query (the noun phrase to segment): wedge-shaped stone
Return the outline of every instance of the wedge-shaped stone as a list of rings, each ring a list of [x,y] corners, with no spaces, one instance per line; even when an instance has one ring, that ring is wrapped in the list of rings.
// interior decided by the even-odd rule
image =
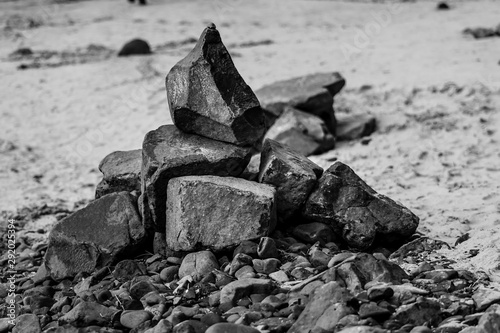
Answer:
[[[311,221],[319,221],[331,225],[337,234],[341,235],[350,247],[358,249],[365,249],[371,246],[376,238],[387,247],[399,246],[413,234],[418,226],[419,219],[407,208],[385,196],[379,194],[370,187],[346,165],[340,162],[335,162],[330,168],[325,171],[319,180],[318,185],[307,200],[304,211],[304,216]]]
[[[243,241],[269,235],[276,225],[275,190],[272,186],[248,181],[243,179],[228,177],[204,176],[186,176],[170,180],[167,191],[167,208],[166,239],[168,248],[177,251],[191,251],[201,248],[209,248],[216,251],[237,245]]]
[[[182,132],[173,125],[165,125],[147,134],[144,139],[143,148],[142,182],[143,192],[143,204],[148,214],[144,214],[147,228],[152,224],[156,232],[165,233],[165,219],[167,192],[167,184],[171,178],[190,175],[203,175],[236,176],[240,175],[247,165],[251,157],[250,148],[245,148],[195,135]]]
[[[276,202],[279,221],[285,221],[301,209],[306,200],[322,173],[323,169],[302,155],[285,146],[274,140],[267,139],[264,143],[261,155],[261,160],[260,171],[258,179],[260,183],[269,184],[276,187]]]
[[[138,148],[137,150],[125,151],[116,151],[106,156],[99,164],[99,169],[103,174],[103,180],[97,185],[95,198],[97,199],[107,194],[115,192],[126,191],[130,192],[135,191],[140,192],[141,180],[142,150]]]
[[[333,107],[333,97],[342,89],[345,84],[345,79],[338,73],[335,72],[331,73],[317,73],[276,82],[263,87],[255,92],[267,116],[272,119],[280,116],[284,111],[286,106],[291,106],[302,111],[319,116],[324,120],[328,129],[335,135],[336,122]]]
[[[176,126],[183,131],[238,145],[252,145],[262,137],[265,131],[264,113],[253,91],[245,82],[236,69],[229,54],[222,41],[218,31],[213,24],[204,30],[195,47],[188,55],[174,66],[166,77],[166,87],[172,120]]]
[[[58,222],[50,232],[48,247],[45,258],[46,265],[52,277],[57,280],[73,276],[80,272],[91,273],[100,268],[115,262],[119,255],[126,254],[136,249],[146,235],[137,210],[135,197],[126,192],[119,192],[110,194],[92,202],[87,206]]]
[[[279,142],[291,148],[301,154],[307,156],[320,153],[327,150],[332,149],[335,145],[335,138],[327,128],[324,121],[316,115],[310,114],[291,107],[287,107],[283,113],[265,135],[265,139],[271,139]]]

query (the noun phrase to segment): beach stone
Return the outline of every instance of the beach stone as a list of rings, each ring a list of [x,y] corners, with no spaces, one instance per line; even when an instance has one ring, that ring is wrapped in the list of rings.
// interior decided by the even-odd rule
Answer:
[[[286,107],[282,115],[277,119],[264,136],[264,140],[270,139],[278,142],[292,149],[302,155],[307,156],[320,153],[334,148],[335,144],[335,138],[326,126],[324,121],[316,115],[310,114],[291,107]]]
[[[339,275],[345,282],[348,289],[354,292],[358,292],[364,289],[364,287],[369,281],[382,282],[396,284],[401,284],[403,279],[408,279],[409,277],[403,269],[396,264],[386,260],[376,258],[372,255],[367,253],[358,253],[354,258],[343,263],[337,267],[337,272]]]
[[[146,275],[147,272],[146,267],[143,262],[138,262],[134,260],[127,259],[121,261],[117,263],[113,272],[113,277],[119,281],[124,282],[128,280],[132,280],[133,277],[140,275]]]
[[[143,279],[136,282],[132,281],[132,283],[130,289],[130,296],[137,300],[139,300],[148,293],[157,291],[157,289],[151,280]]]
[[[361,325],[357,326],[347,327],[337,332],[340,333],[389,333],[390,331],[377,327]]]
[[[248,240],[244,240],[237,246],[233,252],[233,256],[234,258],[237,254],[242,253],[250,256],[254,258],[258,256],[257,252],[258,246],[258,244],[254,242]]]
[[[172,323],[165,319],[161,319],[154,327],[147,330],[143,333],[172,333],[173,327]]]
[[[45,263],[53,279],[58,280],[74,276],[79,273],[91,273],[116,261],[118,256],[128,253],[133,253],[145,238],[145,231],[138,213],[135,198],[127,192],[119,192],[106,195],[90,203],[85,207],[56,223],[49,236],[47,251],[45,257]]]
[[[12,323],[13,323],[11,318],[7,317],[5,318],[0,318],[0,333],[5,333],[9,331],[12,327],[14,327]]]
[[[319,180],[318,186],[313,190],[306,203],[303,216],[312,221],[319,221],[330,225],[336,233],[342,237],[350,247],[362,250],[371,246],[376,239],[382,243],[394,246],[400,245],[414,233],[420,220],[410,210],[387,197],[379,194],[370,187],[346,165],[340,162],[336,162],[322,174],[324,175]]]
[[[162,281],[162,282],[167,283],[172,282],[178,274],[179,270],[179,266],[171,266],[164,268],[160,273],[160,277]]]
[[[208,325],[197,320],[186,320],[174,326],[173,331],[173,333],[205,333],[209,326]]]
[[[249,265],[245,265],[236,271],[234,275],[237,279],[251,278],[255,278],[256,276],[255,271],[253,267]]]
[[[242,253],[237,253],[234,257],[230,264],[229,275],[234,275],[236,271],[243,267],[244,266],[253,264],[252,263],[252,257],[246,254]]]
[[[247,166],[243,172],[240,176],[240,178],[241,178],[252,181],[258,181],[259,172],[260,172],[261,155],[260,153],[252,156]]]
[[[120,317],[120,324],[127,328],[131,329],[137,327],[148,320],[152,318],[152,314],[144,310],[128,310],[123,312],[122,313]]]
[[[254,327],[264,326],[271,332],[285,332],[293,325],[294,321],[295,320],[287,318],[279,317],[272,317],[268,318],[264,318],[250,324]]]
[[[271,292],[273,287],[272,281],[268,279],[259,279],[251,278],[249,279],[243,279],[231,282],[224,286],[221,291],[220,298],[220,304],[228,303],[233,305],[236,304],[236,301],[246,296],[253,294],[267,294]]]
[[[209,248],[215,251],[219,251],[237,245],[242,241],[269,235],[274,229],[276,224],[275,195],[275,189],[271,186],[231,177],[201,176],[187,176],[173,179],[169,182],[167,190],[167,215],[166,235],[168,248],[177,251],[192,251],[200,247]]]
[[[443,1],[440,1],[436,6],[437,9],[440,10],[449,10],[450,8],[447,2]]]
[[[300,333],[319,328],[325,330],[332,330],[341,318],[353,312],[353,310],[346,305],[353,297],[348,290],[340,285],[336,282],[330,282],[318,288],[317,288],[311,297],[311,299],[304,309],[295,323],[293,324],[288,333]]]
[[[219,265],[217,259],[213,253],[209,251],[201,251],[187,254],[183,260],[178,273],[180,278],[190,275],[196,282],[201,280],[205,276],[212,272],[215,269],[219,269]]]
[[[337,120],[336,137],[337,141],[346,141],[359,139],[363,137],[371,135],[375,131],[376,127],[376,118],[373,116],[365,114],[359,114],[355,115],[337,115]]]
[[[276,245],[275,240],[269,237],[261,237],[257,250],[258,257],[262,259],[277,258],[279,257],[279,252]]]
[[[114,315],[118,310],[115,310],[94,302],[87,302],[83,301],[78,304],[71,310],[59,319],[59,325],[69,324],[76,327],[85,327],[94,325],[101,326],[108,326],[110,323]]]
[[[142,186],[144,205],[150,213],[150,221],[146,221],[147,226],[152,224],[157,232],[165,233],[166,217],[165,219],[167,192],[167,185],[170,179],[181,176],[198,175],[239,176],[246,166],[251,156],[250,149],[208,139],[197,135],[184,133],[172,125],[166,125],[146,134],[143,144]]]
[[[145,40],[139,39],[133,39],[125,44],[119,52],[118,55],[119,57],[123,56],[138,55],[152,54],[151,49],[149,45]]]
[[[208,328],[205,332],[206,333],[260,333],[260,331],[255,328],[252,327],[239,324],[229,323],[216,323]]]
[[[252,90],[245,82],[236,69],[229,53],[222,42],[219,32],[213,24],[203,31],[194,49],[171,69],[166,78],[166,87],[172,120],[179,129],[187,133],[192,133],[216,140],[243,146],[251,146],[263,137],[265,130],[264,113],[257,98]]]
[[[434,300],[421,297],[414,303],[409,304],[405,305],[401,305],[392,316],[391,318],[401,323],[412,324],[416,326],[420,325],[429,324],[435,327],[441,320],[441,310],[440,303]]]
[[[308,75],[275,82],[265,86],[255,92],[262,106],[270,117],[275,119],[283,113],[286,106],[291,106],[295,108],[321,117],[325,122],[331,133],[335,134],[336,122],[333,107],[333,97],[345,86],[345,79],[337,72],[329,73],[316,73]]]
[[[18,316],[16,319],[16,324],[12,330],[12,333],[41,333],[42,331],[40,323],[38,317],[34,314],[25,314]]]
[[[268,258],[270,259],[253,259],[253,267],[257,273],[270,274],[277,271],[278,270],[281,263],[278,259],[272,258]]]
[[[332,229],[327,225],[323,223],[317,222],[312,222],[314,223],[302,224],[295,227],[292,232],[293,236],[300,240],[305,242],[311,244],[318,242],[323,246],[327,243],[331,242],[337,239],[337,238]]]
[[[500,303],[500,291],[494,289],[486,288],[479,288],[479,289],[475,291],[472,297],[476,305],[476,307],[478,311],[482,311],[486,309],[492,304],[496,303]]]
[[[388,310],[379,306],[376,303],[372,302],[368,302],[370,303],[365,303],[361,304],[359,311],[359,316],[362,320],[366,318],[371,317],[381,322],[382,322],[386,319],[387,319],[391,316],[391,312]]]
[[[99,169],[103,174],[103,180],[97,185],[95,197],[97,199],[109,193],[125,191],[129,192],[136,191],[140,193],[141,189],[141,178],[142,152],[141,148],[136,150],[126,151],[116,151],[106,156],[99,164]]]
[[[306,200],[322,173],[323,169],[302,155],[276,141],[269,139],[265,139],[262,149],[260,170],[258,178],[258,182],[272,185],[276,187],[276,201],[278,217],[281,221],[285,221],[300,211]]]
[[[279,283],[283,283],[289,281],[289,279],[287,275],[284,271],[280,270],[277,271],[269,274],[269,277],[273,280]]]

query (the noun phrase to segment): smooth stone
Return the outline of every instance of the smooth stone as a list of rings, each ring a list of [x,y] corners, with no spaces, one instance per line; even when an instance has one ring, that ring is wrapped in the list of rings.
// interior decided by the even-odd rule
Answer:
[[[190,253],[185,256],[179,269],[179,278],[183,279],[182,278],[188,275],[192,277],[194,281],[199,281],[206,275],[210,273],[215,269],[219,269],[219,265],[217,259],[213,253],[209,251],[200,251],[198,252]]]
[[[271,280],[265,279],[245,279],[234,281],[224,286],[221,291],[220,298],[220,303],[222,304],[226,303],[235,304],[237,300],[241,299],[243,297],[258,293],[269,293],[273,288],[273,284]]]
[[[131,329],[136,327],[145,322],[151,319],[152,317],[151,313],[148,312],[144,310],[133,310],[129,311],[125,311],[121,314],[120,319],[120,324],[127,328]]]

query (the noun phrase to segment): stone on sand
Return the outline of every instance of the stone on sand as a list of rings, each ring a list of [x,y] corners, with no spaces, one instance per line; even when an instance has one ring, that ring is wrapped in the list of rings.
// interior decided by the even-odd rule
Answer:
[[[119,52],[118,55],[120,57],[124,56],[137,55],[141,55],[152,54],[151,49],[148,43],[145,41],[141,39],[133,39],[125,44]]]
[[[166,87],[172,120],[176,126],[184,132],[196,134],[217,140],[243,146],[251,146],[264,136],[265,127],[264,114],[254,93],[241,77],[233,63],[230,55],[222,42],[219,32],[213,24],[204,30],[193,50],[183,59],[174,66],[166,77]]]

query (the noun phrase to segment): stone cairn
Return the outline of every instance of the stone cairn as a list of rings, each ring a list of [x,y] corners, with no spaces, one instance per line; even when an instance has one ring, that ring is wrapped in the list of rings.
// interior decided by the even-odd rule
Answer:
[[[97,189],[95,201],[57,223],[50,233],[44,259],[35,275],[19,286],[23,297],[17,300],[19,317],[13,332],[142,332],[150,333],[287,332],[291,333],[450,332],[500,332],[500,293],[488,288],[488,275],[452,269],[450,261],[434,252],[448,244],[414,234],[420,220],[409,209],[370,188],[349,166],[337,161],[325,171],[305,156],[333,148],[336,138],[361,137],[374,129],[373,119],[354,119],[341,125],[334,116],[333,97],[346,83],[339,74],[316,74],[275,83],[254,93],[239,75],[213,23],[205,29],[193,50],[170,71],[166,78],[167,93],[173,125],[165,125],[146,134],[141,150],[111,153],[99,164],[104,177]],[[0,333],[13,328],[2,318]]]

